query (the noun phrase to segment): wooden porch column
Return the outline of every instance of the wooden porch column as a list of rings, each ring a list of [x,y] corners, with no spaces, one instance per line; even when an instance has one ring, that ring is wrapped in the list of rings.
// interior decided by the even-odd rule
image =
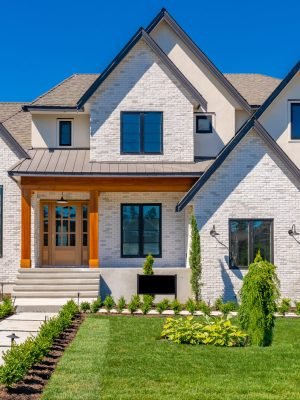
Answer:
[[[98,230],[99,232],[98,224],[99,226],[98,215],[98,198],[99,194],[98,191],[90,191],[89,218],[89,268],[99,268],[99,257],[98,253],[99,239],[99,235]]]
[[[21,253],[20,268],[31,268],[31,189],[22,189],[21,208]]]

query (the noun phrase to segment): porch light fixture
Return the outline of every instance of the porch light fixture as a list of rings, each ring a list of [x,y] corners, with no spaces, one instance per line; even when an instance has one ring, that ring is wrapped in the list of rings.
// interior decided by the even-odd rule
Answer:
[[[66,204],[69,202],[63,198],[63,192],[62,195],[60,199],[58,200],[57,201],[58,204]]]
[[[293,237],[298,235],[300,234],[296,231],[296,227],[294,223],[292,226],[292,227],[288,232],[289,235]]]
[[[211,231],[210,230],[210,235],[214,238],[220,234],[216,232],[215,225],[213,225],[213,227]]]

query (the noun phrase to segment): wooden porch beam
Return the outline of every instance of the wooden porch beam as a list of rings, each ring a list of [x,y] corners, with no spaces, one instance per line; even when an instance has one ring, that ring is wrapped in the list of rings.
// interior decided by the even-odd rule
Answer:
[[[99,195],[98,191],[90,191],[89,217],[89,268],[99,268],[99,256],[98,252],[99,240],[99,232],[98,207],[98,203]]]
[[[22,188],[21,201],[21,253],[20,268],[31,268],[31,190],[26,189]]]

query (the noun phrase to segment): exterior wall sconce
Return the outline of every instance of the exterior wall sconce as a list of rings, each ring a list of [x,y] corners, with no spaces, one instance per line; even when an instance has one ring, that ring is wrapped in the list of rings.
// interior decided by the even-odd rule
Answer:
[[[300,234],[296,231],[296,227],[294,223],[292,226],[292,227],[288,232],[289,235],[293,237],[298,235]]]
[[[210,235],[215,238],[220,234],[216,232],[215,225],[213,225],[213,227],[211,231],[210,230]]]

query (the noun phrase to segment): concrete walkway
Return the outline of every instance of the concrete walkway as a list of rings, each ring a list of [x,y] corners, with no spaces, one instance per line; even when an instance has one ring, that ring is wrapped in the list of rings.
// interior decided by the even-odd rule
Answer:
[[[2,354],[11,347],[11,340],[7,336],[13,333],[20,338],[15,340],[18,344],[23,342],[30,336],[36,336],[38,332],[39,328],[46,318],[48,319],[56,315],[56,313],[29,312],[28,312],[21,312],[13,315],[1,321],[0,322],[0,365],[3,364]]]

